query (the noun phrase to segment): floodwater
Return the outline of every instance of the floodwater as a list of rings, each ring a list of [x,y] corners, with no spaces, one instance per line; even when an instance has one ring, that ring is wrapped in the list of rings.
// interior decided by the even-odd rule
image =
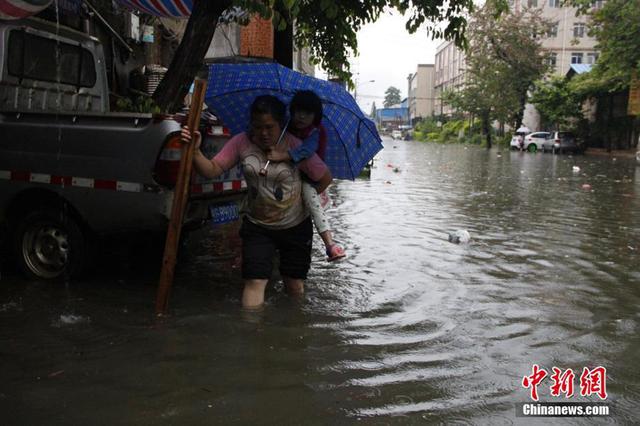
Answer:
[[[349,258],[337,264],[325,262],[317,239],[304,302],[289,300],[278,283],[268,289],[266,308],[260,314],[244,312],[239,308],[241,289],[237,259],[239,242],[234,225],[193,234],[178,266],[168,319],[155,321],[153,311],[158,271],[156,262],[139,263],[140,251],[130,256],[115,253],[92,279],[59,285],[25,281],[15,274],[2,277],[0,292],[0,418],[2,424],[208,425],[213,424],[546,424],[639,423],[640,370],[636,367],[640,350],[640,170],[631,159],[585,156],[557,156],[387,140],[369,179],[338,183],[330,189],[336,206],[330,213],[337,239],[345,245]],[[608,418],[528,419],[516,416],[516,404],[530,401],[530,390],[522,386],[523,377],[532,374],[533,363],[550,372],[553,367],[575,371],[575,395],[570,398],[550,396],[550,376],[538,388],[541,401],[602,402],[598,395],[580,396],[579,377],[584,368],[606,367]],[[472,241],[458,245],[447,242],[448,231],[468,230]]]

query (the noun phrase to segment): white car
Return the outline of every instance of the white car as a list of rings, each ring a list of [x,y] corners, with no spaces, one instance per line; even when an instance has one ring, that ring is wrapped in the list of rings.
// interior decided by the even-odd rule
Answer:
[[[526,135],[519,134],[515,134],[512,138],[510,144],[510,149],[521,150],[526,150],[530,152],[535,152],[543,149],[543,142],[549,137],[550,133],[548,132],[534,132]]]
[[[401,139],[402,137],[402,132],[399,130],[393,130],[391,134],[391,137],[394,139]]]
[[[522,148],[524,135],[520,134],[514,134],[510,142],[510,149],[513,150],[519,150]]]
[[[535,152],[543,149],[543,142],[550,136],[550,132],[535,132],[529,134],[524,137],[524,145],[523,149],[524,149],[530,152]]]

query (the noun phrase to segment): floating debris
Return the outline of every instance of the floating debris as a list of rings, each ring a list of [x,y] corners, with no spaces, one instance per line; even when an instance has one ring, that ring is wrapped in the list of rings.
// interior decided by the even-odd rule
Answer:
[[[450,232],[448,235],[448,241],[455,244],[463,244],[469,242],[471,237],[470,236],[469,232],[465,230],[456,230],[458,231]]]
[[[592,188],[592,186],[590,184],[586,183],[581,186],[581,188],[584,190],[591,190]]]
[[[84,323],[89,323],[91,318],[87,317],[71,314],[67,315],[61,314],[59,319],[54,322],[53,326],[59,327]]]
[[[573,166],[572,171],[575,173],[579,173],[580,171],[580,167],[576,166]]]

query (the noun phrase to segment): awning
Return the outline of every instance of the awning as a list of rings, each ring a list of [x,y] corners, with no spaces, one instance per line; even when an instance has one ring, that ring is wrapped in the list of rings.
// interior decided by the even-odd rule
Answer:
[[[34,15],[40,12],[49,6],[53,0],[0,0],[0,19],[19,19]]]
[[[117,0],[122,4],[130,9],[160,17],[175,18],[187,18],[190,16],[192,8],[192,0]]]

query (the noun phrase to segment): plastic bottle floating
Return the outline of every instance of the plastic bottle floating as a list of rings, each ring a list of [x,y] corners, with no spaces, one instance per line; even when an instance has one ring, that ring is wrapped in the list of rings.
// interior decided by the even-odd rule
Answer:
[[[471,238],[469,232],[465,230],[458,230],[453,232],[449,232],[448,237],[448,241],[455,244],[462,244],[467,243],[469,242]]]

